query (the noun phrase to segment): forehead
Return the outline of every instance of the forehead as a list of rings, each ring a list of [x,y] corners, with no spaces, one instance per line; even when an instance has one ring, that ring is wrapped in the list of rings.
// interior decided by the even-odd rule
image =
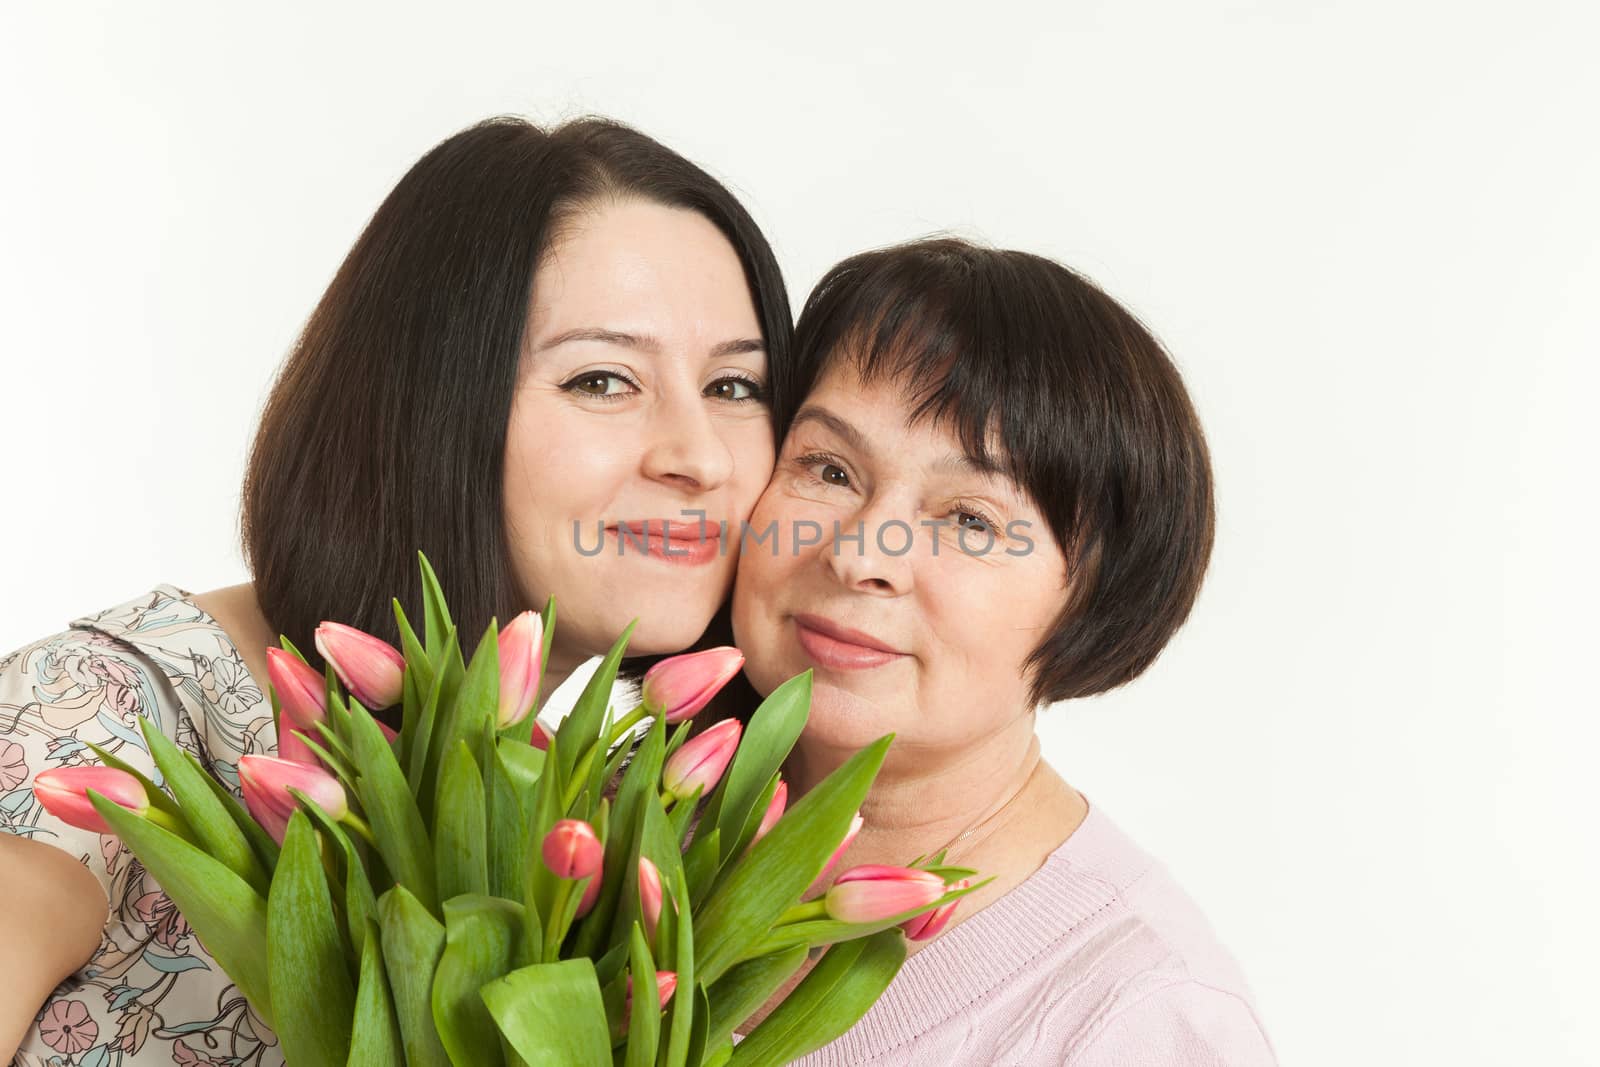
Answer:
[[[712,221],[694,211],[629,198],[578,208],[558,226],[534,271],[530,308],[537,326],[561,328],[568,324],[560,320],[607,315],[671,316],[687,327],[705,327],[707,319],[725,326],[731,318],[746,326],[756,324],[755,310],[737,251]]]

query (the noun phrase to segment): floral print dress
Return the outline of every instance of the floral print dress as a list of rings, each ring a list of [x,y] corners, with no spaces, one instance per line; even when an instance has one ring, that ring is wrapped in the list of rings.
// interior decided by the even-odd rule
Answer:
[[[31,793],[32,777],[43,770],[98,762],[84,742],[93,742],[160,781],[135,719],[144,716],[238,796],[237,761],[245,753],[277,751],[270,707],[226,633],[178,588],[165,584],[134,600],[71,623],[70,629],[0,657],[0,830],[55,845],[74,856],[99,878],[109,897],[109,914],[99,950],[50,994],[12,1061],[13,1067],[96,1067],[129,1063],[274,1067],[285,1062],[275,1036],[198,941],[161,888],[117,837],[73,828],[44,811]]]

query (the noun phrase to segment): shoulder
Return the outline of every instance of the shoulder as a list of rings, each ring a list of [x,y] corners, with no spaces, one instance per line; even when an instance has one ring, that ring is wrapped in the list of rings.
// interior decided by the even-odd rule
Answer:
[[[1106,1014],[1064,1061],[1074,1067],[1119,1067],[1130,1064],[1170,1067],[1274,1067],[1279,1061],[1251,1003],[1235,991],[1214,987],[1191,978],[1156,986]]]
[[[1050,979],[1080,1002],[1071,1012],[1081,1021],[1063,1058],[1076,1067],[1134,1063],[1158,1065],[1268,1065],[1277,1063],[1257,1014],[1243,973],[1203,913],[1163,864],[1149,856],[1102,814],[1076,861],[1103,876],[1111,897]]]

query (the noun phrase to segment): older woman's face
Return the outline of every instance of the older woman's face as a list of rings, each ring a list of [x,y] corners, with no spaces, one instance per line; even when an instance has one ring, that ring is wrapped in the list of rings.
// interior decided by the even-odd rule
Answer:
[[[857,748],[892,730],[897,748],[954,749],[1030,710],[1022,666],[1066,601],[1065,559],[1030,499],[1004,475],[977,470],[968,460],[953,429],[926,422],[908,428],[909,403],[894,384],[863,385],[853,371],[836,363],[809,395],[784,442],[772,480],[754,510],[738,569],[733,605],[734,638],[747,657],[746,672],[763,695],[806,668],[814,669],[814,700],[806,734],[821,744]],[[755,541],[775,525],[778,543]]]
[[[761,327],[740,260],[723,233],[699,213],[633,200],[603,205],[580,215],[540,262],[535,273],[521,373],[508,427],[504,482],[507,537],[520,586],[535,607],[556,596],[557,640],[568,657],[605,650],[632,618],[640,619],[628,646],[631,654],[679,651],[697,639],[727,595],[734,576],[735,555],[718,550],[719,523],[738,529],[770,477],[774,456],[771,416],[765,397],[768,369]]]

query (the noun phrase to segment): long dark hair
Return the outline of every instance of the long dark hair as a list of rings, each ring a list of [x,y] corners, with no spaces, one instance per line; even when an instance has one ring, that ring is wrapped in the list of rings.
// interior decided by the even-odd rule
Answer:
[[[421,599],[416,551],[424,551],[437,571],[467,651],[494,616],[503,622],[527,607],[511,572],[503,518],[503,467],[507,428],[535,266],[556,229],[573,210],[606,197],[632,197],[696,211],[720,228],[740,257],[764,334],[775,426],[795,404],[790,353],[792,322],[783,278],[767,240],[731,192],[702,169],[640,132],[608,119],[583,118],[546,130],[518,118],[498,116],[440,142],[410,169],[373,215],[312,314],[269,397],[249,458],[241,504],[242,540],[259,604],[270,625],[316,662],[312,634],[318,622],[331,618],[397,641],[390,599],[397,596],[412,620],[420,619]],[[725,604],[696,648],[732,640]],[[636,677],[654,658],[629,661],[627,676]]]

